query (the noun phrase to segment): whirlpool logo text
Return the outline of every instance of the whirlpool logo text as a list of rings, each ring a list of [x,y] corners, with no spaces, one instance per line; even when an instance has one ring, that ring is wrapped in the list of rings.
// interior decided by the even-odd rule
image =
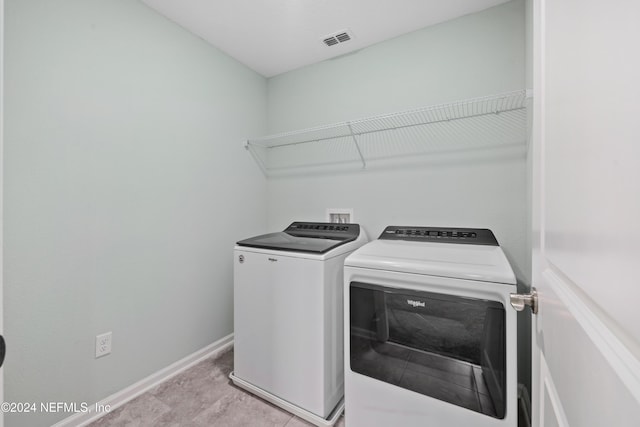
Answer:
[[[410,300],[408,298],[407,303],[415,308],[418,307],[426,307],[426,303],[422,301]]]

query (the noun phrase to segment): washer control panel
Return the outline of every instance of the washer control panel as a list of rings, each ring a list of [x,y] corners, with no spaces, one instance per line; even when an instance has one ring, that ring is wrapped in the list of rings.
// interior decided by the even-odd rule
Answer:
[[[468,244],[484,245],[499,246],[497,240],[491,230],[487,229],[463,228],[454,228],[399,226],[388,226],[379,237],[380,240],[400,240],[428,242]]]
[[[353,240],[357,238],[360,232],[359,224],[341,223],[321,223],[293,222],[284,232],[293,236],[302,237],[318,238],[344,240],[349,239]]]

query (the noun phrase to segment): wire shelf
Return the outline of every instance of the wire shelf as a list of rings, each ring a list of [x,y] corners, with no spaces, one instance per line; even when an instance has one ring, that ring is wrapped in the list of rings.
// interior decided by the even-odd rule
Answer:
[[[387,159],[411,158],[437,153],[480,149],[484,147],[494,147],[526,144],[526,118],[527,91],[521,90],[495,95],[470,99],[412,110],[257,138],[248,140],[245,146],[251,153],[266,175],[301,173],[311,170],[366,167],[370,162]]]

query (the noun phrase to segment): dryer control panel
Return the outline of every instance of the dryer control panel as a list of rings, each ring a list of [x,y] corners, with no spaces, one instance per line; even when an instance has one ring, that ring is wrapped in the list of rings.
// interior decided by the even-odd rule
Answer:
[[[401,240],[427,242],[469,244],[482,245],[499,246],[498,242],[491,230],[487,229],[463,228],[451,228],[408,226],[388,226],[379,237],[380,240]]]

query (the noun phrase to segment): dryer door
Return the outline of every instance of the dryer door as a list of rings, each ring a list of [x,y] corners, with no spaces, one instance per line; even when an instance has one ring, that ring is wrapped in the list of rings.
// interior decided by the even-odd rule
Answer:
[[[355,372],[490,416],[501,419],[505,417],[506,358],[505,309],[501,302],[421,291],[392,288],[352,281],[350,285],[350,368]]]

